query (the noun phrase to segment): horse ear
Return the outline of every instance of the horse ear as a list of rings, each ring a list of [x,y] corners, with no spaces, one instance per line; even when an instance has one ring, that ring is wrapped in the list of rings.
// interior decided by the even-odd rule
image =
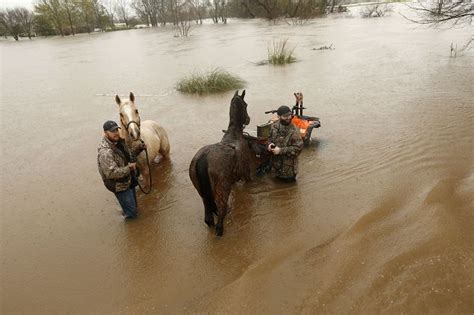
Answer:
[[[119,106],[121,104],[121,100],[119,96],[117,95],[116,94],[115,99],[116,102]]]
[[[234,97],[238,96],[238,90],[237,90],[234,95]]]
[[[133,101],[134,103],[135,99],[134,95],[131,91],[130,94],[129,98],[132,103]]]
[[[241,95],[241,98],[244,99],[246,91],[244,89]]]

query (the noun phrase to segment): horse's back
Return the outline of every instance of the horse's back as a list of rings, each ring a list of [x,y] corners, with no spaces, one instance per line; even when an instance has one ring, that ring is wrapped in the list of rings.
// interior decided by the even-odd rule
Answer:
[[[213,186],[219,182],[220,182],[219,178],[229,180],[232,178],[233,172],[235,165],[235,152],[233,148],[227,145],[224,145],[220,143],[215,143],[217,144],[208,145],[201,148],[194,156],[190,164],[189,174],[194,186],[199,190],[198,186],[198,175],[196,169],[199,160],[206,159],[206,162],[208,175]]]
[[[166,130],[162,127],[155,121],[150,120],[142,121],[141,128],[141,136],[142,140],[146,143],[150,151],[153,151],[156,157],[160,152],[165,158],[169,155],[170,149],[170,145],[168,137]]]

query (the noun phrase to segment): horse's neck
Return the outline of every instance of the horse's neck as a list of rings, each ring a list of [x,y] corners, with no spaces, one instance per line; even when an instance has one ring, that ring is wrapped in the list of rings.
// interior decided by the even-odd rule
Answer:
[[[224,142],[228,142],[240,140],[243,136],[243,128],[241,128],[234,126],[231,124],[229,124],[229,126],[222,140]]]

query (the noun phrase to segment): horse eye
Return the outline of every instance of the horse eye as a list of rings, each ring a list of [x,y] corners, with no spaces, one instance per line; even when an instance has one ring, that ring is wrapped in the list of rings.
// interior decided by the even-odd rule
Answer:
[[[138,114],[138,110],[136,108],[135,113]]]

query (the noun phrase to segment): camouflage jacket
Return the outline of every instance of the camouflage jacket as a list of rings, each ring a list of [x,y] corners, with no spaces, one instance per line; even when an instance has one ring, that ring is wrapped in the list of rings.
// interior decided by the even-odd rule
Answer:
[[[131,184],[131,173],[128,164],[132,158],[128,147],[122,139],[121,139],[117,145],[113,143],[104,136],[98,147],[98,152],[97,161],[99,172],[106,187],[113,192],[119,192],[127,190]],[[122,151],[119,147],[124,149]],[[136,154],[137,152],[131,152]]]
[[[272,143],[281,148],[281,153],[278,155],[273,155],[271,160],[272,168],[272,172],[277,176],[283,178],[294,178],[298,172],[298,157],[303,147],[303,142],[296,126],[292,124],[285,126],[278,121],[272,124],[269,138],[269,142]]]

